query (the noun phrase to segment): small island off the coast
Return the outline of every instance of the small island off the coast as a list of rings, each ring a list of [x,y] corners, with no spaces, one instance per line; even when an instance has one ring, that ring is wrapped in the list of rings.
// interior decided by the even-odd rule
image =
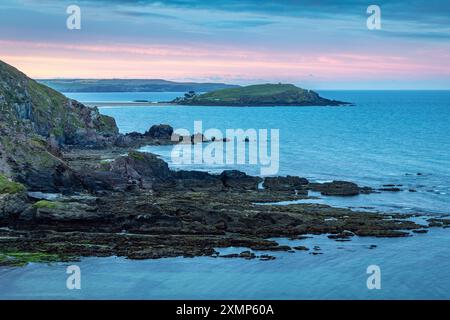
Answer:
[[[352,103],[332,100],[322,97],[314,91],[300,88],[292,84],[269,84],[263,84],[251,85],[242,87],[229,85],[224,89],[212,90],[205,93],[198,93],[194,90],[190,90],[182,96],[170,101],[159,102],[147,100],[140,100],[121,102],[86,102],[85,104],[92,106],[102,107],[106,106],[110,107],[119,106],[151,106],[174,105],[201,106],[251,107],[276,106],[291,106],[295,107],[310,106],[345,106],[352,105]],[[84,86],[78,89],[83,90]]]
[[[182,98],[177,98],[171,102],[181,105],[216,106],[337,106],[350,105],[350,103],[323,98],[313,91],[300,88],[292,84],[267,84],[251,85],[243,87],[222,89],[198,95],[194,92],[189,92]]]

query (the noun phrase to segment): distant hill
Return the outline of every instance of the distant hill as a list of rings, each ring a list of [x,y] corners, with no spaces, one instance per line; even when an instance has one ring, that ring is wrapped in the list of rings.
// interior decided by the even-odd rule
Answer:
[[[45,79],[38,81],[60,92],[186,92],[190,91],[203,92],[208,92],[223,89],[240,87],[236,85],[230,85],[222,83],[206,83],[184,82],[176,82],[157,79]]]
[[[260,85],[254,85],[243,87],[219,90],[199,95],[192,93],[186,94],[184,98],[176,98],[173,102],[183,105],[227,106],[337,106],[349,104],[344,102],[323,98],[313,91],[299,88],[291,84],[262,84]]]
[[[15,68],[5,63],[0,60],[0,177],[12,178],[18,182],[25,183],[32,189],[49,190],[55,185],[65,185],[70,178],[78,179],[64,161],[59,158],[59,146],[102,147],[115,138],[119,133],[114,119],[108,116],[100,114],[97,108],[90,108],[68,98],[56,91],[31,79]]]

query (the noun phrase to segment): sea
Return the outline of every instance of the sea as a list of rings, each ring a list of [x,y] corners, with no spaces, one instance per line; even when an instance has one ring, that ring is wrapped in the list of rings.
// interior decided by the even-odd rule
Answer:
[[[115,102],[114,106],[98,107],[101,113],[114,117],[121,132],[144,132],[155,124],[169,124],[176,129],[185,129],[195,134],[194,123],[201,121],[203,131],[213,128],[225,133],[227,129],[277,129],[279,133],[279,158],[278,175],[296,175],[320,182],[336,180],[344,180],[375,188],[391,185],[401,188],[401,192],[386,192],[350,197],[326,197],[316,193],[313,202],[357,210],[390,213],[394,212],[419,214],[417,221],[422,224],[427,217],[443,217],[450,214],[450,91],[318,91],[323,97],[354,103],[346,107],[230,107],[178,106],[169,104],[144,106],[120,106],[120,102],[143,100],[155,102],[171,100],[184,94],[175,92],[119,93],[65,93],[69,97],[85,102]],[[100,258],[90,257],[71,263],[33,263],[23,267],[0,267],[0,299],[289,299],[450,299],[450,229],[433,228],[426,234],[415,234],[406,238],[386,238],[354,237],[349,242],[338,242],[321,235],[300,240],[274,239],[282,244],[320,247],[320,254],[312,256],[308,251],[273,253],[276,259],[271,261],[214,258],[210,257],[185,258],[181,257],[138,261],[115,257]],[[253,164],[239,164],[177,163],[172,156],[173,146],[146,146],[139,150],[157,154],[173,168],[217,172],[228,169],[236,169],[255,175],[260,174],[260,166]],[[79,265],[81,272],[81,290],[69,290],[66,285],[68,265]],[[379,289],[369,285],[371,265],[379,268]],[[220,253],[242,252],[248,248],[221,248]]]

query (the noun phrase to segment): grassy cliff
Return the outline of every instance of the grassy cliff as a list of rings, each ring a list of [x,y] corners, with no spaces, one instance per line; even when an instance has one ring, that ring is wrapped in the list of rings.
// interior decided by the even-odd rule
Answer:
[[[38,134],[44,137],[51,137],[61,144],[77,144],[94,143],[96,138],[101,136],[116,135],[118,131],[114,119],[100,114],[97,109],[88,107],[68,98],[56,91],[29,78],[24,74],[6,63],[0,61],[0,122],[6,122],[10,129],[13,128],[19,131]]]
[[[199,95],[187,95],[182,99],[178,99],[173,102],[184,105],[229,106],[334,106],[346,104],[342,102],[323,98],[319,96],[316,92],[299,88],[291,84],[263,84],[259,85],[254,85],[243,87],[219,90]]]
[[[72,146],[89,147],[100,147],[113,143],[119,132],[114,119],[100,114],[96,108],[91,108],[68,98],[56,91],[31,79],[15,68],[5,63],[0,60],[0,188],[6,192],[12,192],[19,187],[9,180],[11,178],[23,184],[28,188],[35,189],[39,188],[45,191],[52,191],[57,186],[70,187],[77,182],[75,175],[65,162],[60,158],[59,149]]]

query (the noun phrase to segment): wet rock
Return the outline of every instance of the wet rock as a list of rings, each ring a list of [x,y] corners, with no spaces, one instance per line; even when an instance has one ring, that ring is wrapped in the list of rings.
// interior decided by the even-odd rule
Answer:
[[[259,258],[261,261],[268,261],[275,260],[276,258],[276,257],[269,255],[263,254],[265,255],[260,255]]]
[[[351,182],[341,181],[332,181],[334,182],[329,182],[321,184],[317,183],[311,183],[309,187],[314,191],[321,192],[322,195],[333,196],[355,196],[360,194],[361,188],[356,184]],[[368,192],[369,189],[365,188],[365,192]]]
[[[250,176],[241,171],[235,170],[226,170],[221,173],[220,178],[226,188],[240,189],[249,190],[258,190],[258,185],[262,180],[261,178],[257,177]]]
[[[413,230],[412,232],[419,234],[423,234],[428,233],[428,230],[424,229],[421,229],[417,230]]]
[[[241,258],[247,259],[248,260],[257,258],[255,257],[257,256],[253,253],[249,251],[244,251],[240,253],[239,256]]]
[[[396,187],[383,187],[385,188],[380,188],[377,190],[381,191],[394,192],[398,192],[403,191],[400,188]]]
[[[352,236],[353,238],[354,234],[350,232],[346,231],[336,234],[328,235],[329,240],[330,239],[339,240],[349,240]]]
[[[285,191],[283,190],[304,190],[304,194],[308,192],[305,190],[305,186],[310,182],[306,178],[302,178],[294,176],[288,176],[284,177],[268,177],[264,179],[263,187],[269,190]]]
[[[304,246],[297,246],[295,247],[292,248],[299,251],[309,251],[309,248],[308,248]]]

